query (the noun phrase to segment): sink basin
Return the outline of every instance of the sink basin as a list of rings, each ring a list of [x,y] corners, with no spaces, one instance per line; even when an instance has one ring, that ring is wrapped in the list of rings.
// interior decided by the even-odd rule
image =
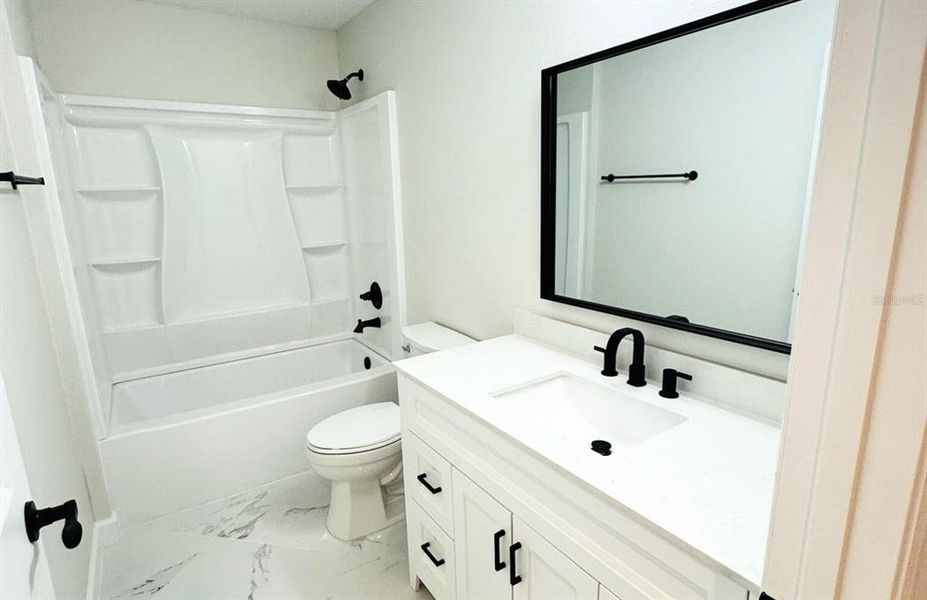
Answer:
[[[558,373],[542,379],[502,390],[491,395],[500,402],[495,408],[501,412],[510,414],[521,425],[543,430],[557,437],[587,445],[593,440],[601,439],[611,443],[613,450],[635,445],[685,421],[685,417],[674,412],[637,399],[618,390],[566,373]]]

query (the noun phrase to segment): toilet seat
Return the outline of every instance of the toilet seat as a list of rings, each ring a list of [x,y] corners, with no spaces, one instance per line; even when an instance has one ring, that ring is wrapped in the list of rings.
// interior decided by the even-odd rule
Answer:
[[[383,402],[361,406],[346,410],[325,419],[310,429],[307,435],[307,447],[310,451],[320,454],[351,454],[371,451],[398,442],[400,438],[400,413],[398,405],[392,402]]]

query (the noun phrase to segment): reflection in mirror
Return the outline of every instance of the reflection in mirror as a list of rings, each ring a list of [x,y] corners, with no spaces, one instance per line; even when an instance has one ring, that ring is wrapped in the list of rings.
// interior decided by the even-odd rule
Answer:
[[[555,112],[544,116],[557,122],[545,124],[554,149],[546,154],[553,177],[554,214],[552,266],[552,300],[572,299],[638,313],[732,332],[732,337],[764,338],[787,352],[802,251],[803,226],[808,210],[824,77],[835,3],[825,0],[802,0],[581,66],[554,71]]]

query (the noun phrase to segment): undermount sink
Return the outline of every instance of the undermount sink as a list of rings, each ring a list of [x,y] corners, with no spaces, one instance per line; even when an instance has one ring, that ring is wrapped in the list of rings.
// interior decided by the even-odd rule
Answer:
[[[557,373],[539,380],[504,389],[492,394],[499,402],[495,409],[518,416],[521,422],[535,421],[548,431],[554,430],[558,436],[577,440],[587,444],[593,440],[605,440],[615,448],[630,447],[685,421],[686,417],[658,406],[653,405],[617,390],[568,373]]]

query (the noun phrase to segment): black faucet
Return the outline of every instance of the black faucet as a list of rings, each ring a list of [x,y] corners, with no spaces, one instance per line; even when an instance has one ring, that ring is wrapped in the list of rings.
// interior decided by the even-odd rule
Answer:
[[[358,319],[358,322],[356,326],[353,331],[355,333],[363,333],[364,329],[368,327],[381,328],[381,321],[380,317],[376,317],[371,319],[365,320]]]
[[[633,353],[632,362],[629,367],[629,373],[628,384],[637,387],[646,386],[644,358],[644,335],[638,330],[630,327],[618,329],[610,335],[605,348],[595,346],[594,349],[604,353],[604,361],[602,375],[610,377],[617,376],[616,364],[617,360],[617,353],[620,342],[628,335],[632,335],[633,345]]]

